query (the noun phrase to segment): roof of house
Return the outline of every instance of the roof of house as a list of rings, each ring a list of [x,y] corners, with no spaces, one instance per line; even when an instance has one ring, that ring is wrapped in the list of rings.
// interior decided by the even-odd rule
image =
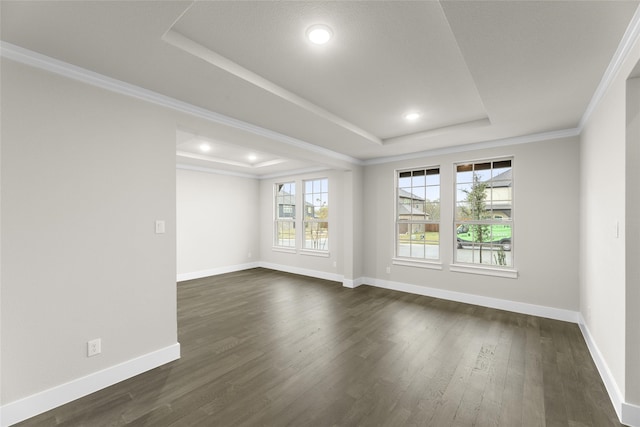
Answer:
[[[407,191],[400,188],[398,190],[398,197],[411,199],[413,200],[424,201],[424,198],[417,196],[412,193]]]

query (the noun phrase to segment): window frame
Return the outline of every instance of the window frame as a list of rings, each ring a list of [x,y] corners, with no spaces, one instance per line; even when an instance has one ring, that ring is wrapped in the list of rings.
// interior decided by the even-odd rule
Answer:
[[[297,206],[296,181],[278,182],[274,183],[274,195],[273,199],[274,203],[273,213],[274,217],[273,240],[273,248],[279,251],[294,252],[297,250],[297,229],[296,224]],[[279,187],[283,187],[286,185],[293,185],[293,195],[289,194],[293,199],[293,211],[291,217],[281,217],[279,207],[280,209],[281,204],[279,204],[280,191]],[[290,224],[289,229],[293,229],[293,245],[286,246],[279,244],[279,224]],[[283,203],[282,206],[286,206]]]
[[[442,176],[442,165],[430,165],[428,166],[419,166],[397,169],[394,172],[394,204],[393,233],[394,248],[392,264],[397,265],[436,269],[442,269]],[[424,176],[429,176],[428,171],[432,171],[437,170],[438,180],[438,185],[428,185],[425,178],[425,185],[420,187],[425,188],[425,196],[428,188],[438,187],[438,219],[426,219],[420,220],[412,218],[406,219],[400,219],[399,204],[400,206],[400,182],[401,174],[406,173],[412,173],[420,171],[425,171]],[[433,258],[400,255],[399,246],[400,245],[399,232],[402,226],[406,226],[407,230],[412,230],[415,225],[420,226],[424,226],[425,232],[428,225],[438,225],[438,258]],[[412,210],[409,216],[412,216],[413,206],[413,202],[411,202]],[[422,203],[426,203],[427,197]],[[422,214],[427,214],[424,210]]]
[[[483,274],[502,277],[517,278],[515,242],[516,233],[515,184],[515,156],[498,156],[495,157],[454,162],[452,170],[453,174],[453,203],[452,226],[452,263],[449,270],[458,272]],[[496,176],[493,175],[494,163],[510,161],[511,176],[510,181],[510,214],[509,219],[495,218],[493,198],[489,203],[491,210],[487,218],[476,220],[458,219],[458,209],[462,201],[458,199],[459,188],[458,175],[459,166],[473,165],[472,174],[476,172],[475,165],[486,163],[491,163],[491,180]],[[494,250],[490,251],[491,263],[467,262],[458,260],[458,226],[465,225],[504,225],[508,224],[511,228],[511,233],[508,250],[511,260],[510,265],[502,266],[494,262]],[[493,196],[493,190],[489,193]]]
[[[302,211],[301,222],[301,243],[300,252],[304,254],[323,256],[329,256],[330,248],[330,226],[331,210],[329,201],[330,195],[329,183],[330,181],[328,177],[315,177],[317,178],[303,179],[302,182],[302,192],[301,203],[303,207]],[[323,248],[310,248],[306,247],[306,236],[307,224],[320,224],[323,223],[327,223],[325,243]],[[312,199],[317,194],[319,195],[326,194],[326,204],[327,214],[326,218],[307,218],[307,206],[306,198],[307,194],[313,194]],[[322,183],[321,185],[321,190],[318,194],[314,191],[307,193],[306,189],[308,181],[312,183],[316,181],[326,181],[326,191],[322,191]],[[314,214],[316,206],[313,204]],[[319,206],[323,207],[324,205]]]

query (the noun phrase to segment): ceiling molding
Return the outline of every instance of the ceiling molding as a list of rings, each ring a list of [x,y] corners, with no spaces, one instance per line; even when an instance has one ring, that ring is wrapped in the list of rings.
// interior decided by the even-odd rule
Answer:
[[[176,165],[176,169],[213,174],[233,176],[244,178],[260,180],[269,179],[314,173],[330,170],[332,169],[325,167],[320,167],[306,168],[280,172],[269,174],[261,175],[236,172],[187,164],[177,163]]]
[[[577,128],[569,129],[527,135],[510,138],[480,142],[422,151],[408,154],[381,158],[370,159],[363,162],[364,166],[374,165],[406,160],[410,160],[419,157],[430,157],[432,156],[466,152],[476,150],[524,144],[534,142],[578,136],[581,131]]]
[[[243,80],[282,99],[328,121],[362,137],[370,142],[380,145],[383,143],[381,139],[348,121],[309,101],[234,62],[174,30],[170,29],[162,36],[162,40],[175,47],[198,58]]]
[[[4,41],[0,41],[0,56],[4,58],[47,71],[97,87],[152,103],[164,107],[209,121],[273,140],[298,148],[352,164],[361,165],[361,160],[271,130],[201,108],[185,102],[94,72],[18,46]]]
[[[634,45],[640,42],[640,4],[636,10],[619,44],[617,49],[587,107],[579,123],[578,128],[581,132],[591,116],[598,106],[608,90],[626,59],[627,59]]]
[[[206,161],[214,163],[224,164],[228,165],[241,167],[249,169],[257,169],[259,168],[277,165],[288,161],[285,159],[279,158],[254,164],[247,162],[242,162],[201,154],[193,153],[186,151],[176,150],[176,156],[190,159],[194,159]]]
[[[253,166],[249,163],[240,162],[206,155],[202,154],[197,154],[178,150],[176,152],[176,156],[185,158],[201,160],[210,162],[223,164],[247,168],[252,168]]]
[[[255,179],[261,179],[258,175],[242,173],[224,170],[197,166],[186,164],[176,163],[176,169],[193,171],[197,172],[201,172],[213,174],[233,176],[244,178]]]
[[[385,145],[403,142],[409,142],[442,134],[455,130],[481,127],[482,126],[491,125],[491,120],[487,117],[484,118],[455,124],[427,130],[415,133],[388,138],[383,140]]]
[[[306,168],[294,170],[280,172],[269,174],[261,175],[259,179],[263,180],[268,179],[284,177],[296,175],[300,175],[314,173],[331,170],[330,168],[324,167],[317,167],[313,168]]]

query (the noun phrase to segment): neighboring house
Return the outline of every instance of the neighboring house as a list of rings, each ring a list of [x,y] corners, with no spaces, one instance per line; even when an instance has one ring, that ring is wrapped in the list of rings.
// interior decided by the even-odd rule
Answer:
[[[508,170],[486,181],[487,187],[485,191],[487,195],[486,199],[487,207],[491,206],[493,208],[492,219],[507,219],[511,218],[512,206],[512,169],[508,169]]]
[[[295,218],[295,196],[285,191],[281,191],[278,193],[277,204],[278,218]]]
[[[400,234],[404,234],[408,232],[408,223],[404,223],[401,221],[425,221],[430,219],[430,215],[424,211],[425,205],[425,199],[411,193],[402,189],[398,189],[398,217],[400,221],[398,233]],[[425,224],[413,224],[413,233],[425,232]]]

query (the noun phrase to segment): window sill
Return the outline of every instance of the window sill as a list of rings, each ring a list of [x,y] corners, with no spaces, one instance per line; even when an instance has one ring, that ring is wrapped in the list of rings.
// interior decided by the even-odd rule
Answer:
[[[297,253],[296,249],[294,248],[279,247],[273,246],[272,249],[272,251],[276,252],[289,253],[293,254]]]
[[[455,272],[474,274],[491,276],[498,277],[517,279],[518,277],[518,271],[513,269],[503,269],[472,265],[452,264],[450,267],[450,271]]]
[[[319,257],[326,257],[326,258],[330,257],[330,253],[327,251],[317,251],[306,249],[304,249],[300,251],[301,256],[302,255],[314,256]]]
[[[442,270],[442,265],[439,261],[416,260],[410,259],[392,258],[392,264],[395,265],[414,267],[421,268],[438,270]]]

